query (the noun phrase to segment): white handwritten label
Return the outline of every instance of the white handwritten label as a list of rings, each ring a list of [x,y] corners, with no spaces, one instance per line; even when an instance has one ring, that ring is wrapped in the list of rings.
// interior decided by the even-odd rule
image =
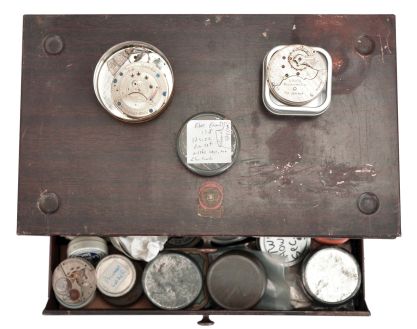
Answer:
[[[231,120],[190,120],[187,124],[187,163],[193,164],[212,163],[232,163],[231,133]]]

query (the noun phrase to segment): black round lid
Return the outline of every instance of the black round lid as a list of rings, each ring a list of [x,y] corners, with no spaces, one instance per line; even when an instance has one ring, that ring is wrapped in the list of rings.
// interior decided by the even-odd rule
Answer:
[[[221,256],[210,266],[207,276],[207,287],[212,298],[218,305],[226,309],[233,310],[240,310],[249,309],[256,305],[263,296],[266,288],[266,273],[260,261],[253,255],[247,252],[238,252],[234,251],[226,253]]]

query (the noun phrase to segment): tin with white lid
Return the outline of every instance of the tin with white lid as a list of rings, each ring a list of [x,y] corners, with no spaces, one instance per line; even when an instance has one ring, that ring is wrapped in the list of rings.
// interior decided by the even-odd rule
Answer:
[[[135,267],[129,259],[122,255],[114,254],[106,257],[99,262],[96,268],[97,283],[97,287],[102,294],[111,297],[120,297],[126,295],[134,286],[136,282],[137,276]]]
[[[338,247],[326,247],[316,251],[304,260],[302,268],[302,279],[304,287],[308,294],[316,301],[323,304],[332,305],[339,305],[345,303],[356,295],[360,288],[361,282],[361,272],[360,267],[353,255]]]
[[[147,43],[138,41],[127,41],[114,46],[105,52],[98,62],[94,74],[94,90],[98,100],[103,107],[113,116],[122,121],[135,123],[147,121],[152,119],[161,113],[167,106],[173,94],[174,82],[174,77],[172,67],[165,55],[156,47]]]
[[[191,171],[202,176],[213,176],[218,175],[229,169],[235,163],[237,159],[240,147],[240,140],[238,132],[232,121],[227,119],[221,114],[209,112],[200,113],[188,119],[181,128],[177,137],[177,153],[182,163]]]
[[[262,251],[270,254],[275,255],[281,256],[282,260],[282,265],[286,267],[292,266],[298,264],[306,256],[309,251],[311,239],[306,237],[260,237],[258,240],[259,247]]]
[[[67,257],[80,257],[85,259],[91,263],[95,266],[103,258],[108,255],[108,249],[107,242],[102,238],[95,236],[79,236],[81,237],[76,237],[71,240],[68,245],[67,252]]]
[[[61,262],[55,269],[52,278],[52,285],[54,293],[59,303],[68,308],[73,309],[79,309],[89,304],[94,299],[96,290],[96,274],[93,265],[84,259],[75,257],[76,258],[69,258]]]

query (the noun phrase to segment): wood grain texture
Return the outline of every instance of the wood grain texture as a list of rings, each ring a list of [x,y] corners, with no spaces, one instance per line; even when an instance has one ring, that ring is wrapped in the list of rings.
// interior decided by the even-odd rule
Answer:
[[[267,235],[361,237],[394,237],[400,234],[395,18],[391,16],[253,15],[126,15],[106,16],[24,16],[18,213],[17,232],[21,234],[54,235]],[[113,119],[97,102],[93,89],[93,71],[98,60],[109,47],[125,40],[139,40],[153,44],[163,51],[173,66],[176,83],[173,99],[168,109],[155,120],[141,124],[126,124]],[[263,106],[261,95],[261,68],[263,57],[274,45],[300,43],[324,48],[332,55],[334,66],[332,105],[327,112],[316,118],[293,118],[272,116]],[[199,177],[188,171],[176,157],[176,133],[188,117],[203,111],[216,111],[231,119],[240,133],[241,147],[238,162],[222,175],[210,178]],[[198,188],[209,179],[224,187],[223,218],[198,217]],[[370,216],[360,213],[355,203],[362,192],[374,192],[380,200],[379,210]],[[57,193],[61,205],[56,213],[45,215],[38,209],[37,200],[44,190]],[[48,55],[43,48],[44,37],[52,34],[59,35],[65,44],[59,55]],[[367,57],[355,52],[355,41],[365,33],[375,42],[375,50]]]

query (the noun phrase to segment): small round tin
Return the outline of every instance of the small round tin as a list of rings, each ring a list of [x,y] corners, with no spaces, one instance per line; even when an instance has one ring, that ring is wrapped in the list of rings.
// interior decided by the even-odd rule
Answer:
[[[361,284],[361,273],[359,265],[354,257],[346,251],[337,247],[327,247],[318,250],[304,260],[302,270],[302,279],[304,287],[310,296],[315,300],[323,304],[334,305],[342,304],[355,296],[359,289]]]
[[[58,302],[65,307],[72,309],[79,309],[89,304],[95,298],[96,284],[96,279],[95,270],[92,264],[81,258],[68,258],[60,263],[55,269],[52,278],[52,287]]]
[[[321,244],[328,245],[340,245],[344,244],[349,241],[349,238],[337,238],[321,237],[317,237],[313,240]]]
[[[245,240],[246,238],[247,237],[235,236],[216,236],[218,237],[213,237],[210,239],[211,243],[216,244],[221,246],[233,244],[241,242]]]
[[[214,176],[222,173],[231,167],[237,159],[240,147],[240,141],[238,133],[232,122],[220,114],[207,112],[198,114],[188,119],[181,128],[177,137],[177,153],[182,163],[191,171],[202,176]]]
[[[69,242],[67,250],[67,257],[80,257],[85,259],[91,263],[95,266],[103,258],[108,255],[108,249],[107,244],[105,240],[99,237],[93,236],[83,236],[79,237],[76,237]]]
[[[223,254],[214,261],[210,266],[207,275],[207,287],[210,295],[217,305],[229,310],[240,310],[249,309],[255,306],[261,299],[265,292],[267,282],[265,269],[260,261],[251,253],[243,251],[232,251]]]
[[[126,257],[122,255],[114,254],[106,257],[99,262],[96,268],[97,282],[97,287],[102,294],[111,297],[120,297],[126,295],[134,287],[136,280],[136,270],[132,262]]]
[[[162,112],[166,107],[173,93],[174,81],[173,72],[169,61],[161,51],[152,45],[143,42],[135,41],[129,41],[115,45],[105,52],[98,62],[94,74],[94,89],[98,100],[103,107],[113,116],[120,120],[127,122],[141,122],[151,120]]]
[[[170,237],[166,243],[165,244],[165,248],[191,248],[195,247],[200,244],[203,240],[199,237],[178,236],[174,237]]]
[[[182,309],[192,304],[201,293],[203,286],[203,279],[201,271],[197,264],[189,257],[181,253],[167,252],[157,256],[154,260],[147,264],[144,271],[142,279],[142,283],[145,294],[153,304],[162,309],[169,310],[175,310]]]
[[[286,267],[292,266],[300,262],[308,252],[310,247],[311,239],[304,237],[260,237],[258,240],[259,247],[262,251],[273,255],[277,255],[283,257],[283,261],[282,265]]]

